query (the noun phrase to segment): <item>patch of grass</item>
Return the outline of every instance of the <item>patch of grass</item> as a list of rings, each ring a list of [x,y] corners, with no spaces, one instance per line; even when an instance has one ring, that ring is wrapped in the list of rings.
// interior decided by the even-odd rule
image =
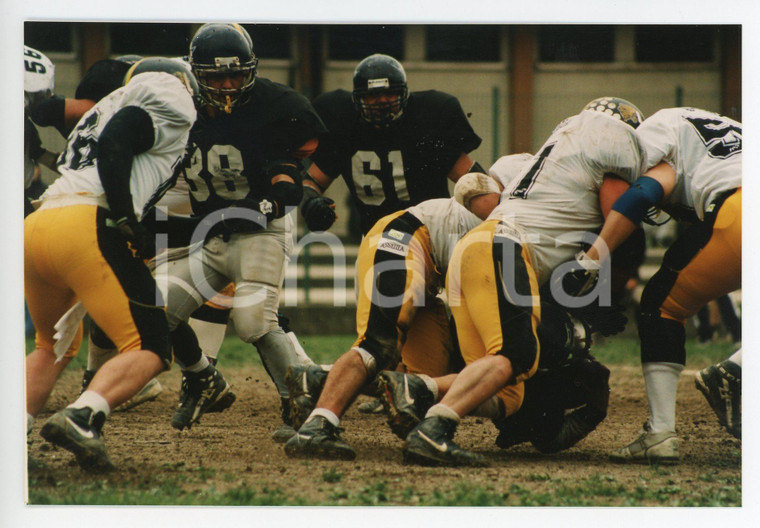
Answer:
[[[342,479],[343,475],[339,472],[334,469],[336,468],[331,468],[323,473],[322,478],[325,482],[333,483],[338,482]]]

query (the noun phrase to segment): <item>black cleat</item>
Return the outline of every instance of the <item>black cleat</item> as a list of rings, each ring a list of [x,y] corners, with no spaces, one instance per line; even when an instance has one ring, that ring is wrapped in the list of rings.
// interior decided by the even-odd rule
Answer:
[[[286,372],[285,380],[289,395],[291,425],[297,430],[303,425],[315,407],[325,383],[328,372],[318,365],[313,364],[309,365],[291,365]]]
[[[226,381],[222,375],[212,364],[199,373],[183,372],[187,382],[187,389],[185,393],[180,395],[180,403],[171,420],[172,427],[181,430],[185,428],[190,428],[193,423],[198,422],[201,416],[213,406],[217,408],[217,413],[226,410],[235,401],[236,397],[231,391],[230,385]]]
[[[465,450],[452,441],[458,424],[454,420],[437,416],[433,416],[424,419],[415,427],[407,437],[403,452],[403,461],[407,464],[416,464],[426,466],[464,466],[485,467],[489,465],[488,460],[481,455]]]
[[[291,439],[287,441],[284,448],[286,455],[292,458],[316,458],[330,460],[354,460],[356,456],[355,450],[341,440],[340,435],[342,429],[333,425],[325,418],[321,416],[316,416],[303,425]]]
[[[720,424],[734,437],[741,439],[741,367],[727,360],[701,370],[695,376],[695,385],[702,393],[717,416]]]
[[[102,429],[105,419],[104,413],[93,413],[92,409],[85,407],[80,409],[66,408],[56,413],[43,424],[40,434],[45,440],[61,447],[73,453],[80,467],[88,472],[104,472],[116,469],[108,457],[102,435]]]
[[[435,403],[433,395],[419,376],[392,371],[382,371],[378,377],[378,382],[380,398],[388,418],[388,423],[394,434],[403,440],[408,436],[411,431],[424,417],[428,409]]]

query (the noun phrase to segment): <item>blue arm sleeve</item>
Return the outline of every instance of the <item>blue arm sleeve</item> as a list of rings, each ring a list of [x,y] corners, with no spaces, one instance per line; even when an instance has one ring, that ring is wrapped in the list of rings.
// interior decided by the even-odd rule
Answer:
[[[635,181],[629,189],[618,198],[612,207],[612,209],[625,216],[635,224],[640,224],[648,209],[659,202],[664,197],[664,190],[658,181],[650,177],[642,176]]]

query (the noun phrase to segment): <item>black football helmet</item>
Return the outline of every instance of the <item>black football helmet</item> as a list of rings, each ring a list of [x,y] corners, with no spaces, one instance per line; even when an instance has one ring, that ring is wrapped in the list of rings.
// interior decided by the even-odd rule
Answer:
[[[143,73],[152,72],[163,72],[168,73],[176,77],[181,81],[193,98],[194,102],[198,103],[200,96],[200,91],[198,83],[193,74],[188,64],[180,59],[175,59],[159,57],[143,58],[132,65],[125,75],[123,84],[125,85],[136,76]]]
[[[251,37],[241,25],[232,23],[208,23],[199,28],[190,43],[189,62],[201,88],[201,96],[206,104],[230,113],[233,107],[246,102],[255,82],[258,60],[253,53]],[[208,82],[209,77],[222,75],[233,76],[242,76],[242,82],[239,87],[229,89],[212,87]]]
[[[366,121],[376,126],[387,126],[401,117],[406,106],[409,94],[406,75],[403,67],[399,61],[387,55],[379,54],[374,54],[360,61],[355,70],[353,76],[353,101],[362,118]],[[382,94],[395,95],[395,99],[385,102],[367,102],[365,98]]]
[[[644,119],[642,112],[637,107],[627,100],[615,97],[603,97],[592,100],[582,110],[591,110],[600,112],[612,117],[620,120],[634,128],[638,127]]]

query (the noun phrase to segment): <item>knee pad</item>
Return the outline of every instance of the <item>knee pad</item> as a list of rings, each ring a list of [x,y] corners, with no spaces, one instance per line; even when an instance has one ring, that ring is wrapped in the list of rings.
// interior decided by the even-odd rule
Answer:
[[[659,314],[647,313],[642,313],[639,323],[639,336],[641,344],[641,363],[659,362],[676,363],[685,366],[685,325],[679,321],[662,318]]]
[[[259,283],[248,283],[237,287],[232,316],[236,333],[244,342],[255,343],[265,335],[279,328],[277,316],[277,310],[279,302],[279,290],[271,286]]]
[[[360,357],[367,370],[368,380],[374,380],[378,371],[377,362],[375,356],[368,351],[363,348],[359,347],[353,347],[353,349]]]

